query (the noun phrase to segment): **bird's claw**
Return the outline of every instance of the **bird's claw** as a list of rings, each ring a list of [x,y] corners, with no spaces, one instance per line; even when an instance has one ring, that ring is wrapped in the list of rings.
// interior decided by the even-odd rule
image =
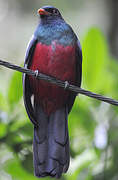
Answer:
[[[39,72],[38,70],[35,70],[35,75],[37,79]]]
[[[68,89],[69,85],[69,82],[67,81],[65,81],[65,85],[64,88],[65,90]]]

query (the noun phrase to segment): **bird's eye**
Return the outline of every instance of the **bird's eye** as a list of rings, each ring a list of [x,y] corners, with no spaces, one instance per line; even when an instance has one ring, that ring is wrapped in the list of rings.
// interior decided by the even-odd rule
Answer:
[[[57,10],[55,9],[53,9],[53,14],[58,15],[59,14]]]

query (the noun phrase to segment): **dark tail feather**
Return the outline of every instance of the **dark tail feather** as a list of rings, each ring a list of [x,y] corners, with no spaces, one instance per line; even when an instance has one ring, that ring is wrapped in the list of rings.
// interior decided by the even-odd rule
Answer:
[[[66,108],[65,108],[58,110],[54,113],[51,114],[49,121],[49,128],[48,126],[49,132],[49,142],[48,149],[49,147],[48,163],[48,167],[50,170],[53,169],[53,171],[51,173],[58,178],[60,178],[61,175],[68,170],[69,162],[70,158],[69,151],[69,146],[68,129],[68,124]],[[50,165],[52,162],[52,167]]]
[[[38,177],[42,177],[49,176],[59,178],[61,177],[62,173],[65,173],[68,169],[70,156],[69,153],[69,147],[68,130],[67,113],[65,108],[58,110],[54,113],[51,114],[49,118],[48,118],[40,107],[39,106],[37,111],[36,109],[36,113],[40,127],[38,128],[34,128],[34,140],[33,144],[34,158],[34,163],[35,175]]]
[[[47,134],[48,120],[47,116],[46,115],[43,111],[39,104],[36,104],[35,102],[35,113],[38,123],[39,123],[39,127],[34,127],[34,132],[33,149],[33,154],[34,168],[34,172],[37,177],[42,177],[46,176],[45,169],[47,161],[48,144]]]

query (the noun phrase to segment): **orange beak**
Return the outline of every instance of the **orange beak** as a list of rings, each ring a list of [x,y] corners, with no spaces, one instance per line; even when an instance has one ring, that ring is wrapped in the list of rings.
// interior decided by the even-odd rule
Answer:
[[[37,12],[41,15],[48,15],[49,13],[43,9],[41,7],[40,10],[39,8]]]

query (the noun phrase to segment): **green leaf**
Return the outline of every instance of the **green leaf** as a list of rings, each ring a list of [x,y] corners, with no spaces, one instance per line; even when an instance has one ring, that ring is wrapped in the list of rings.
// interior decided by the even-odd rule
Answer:
[[[3,138],[7,133],[7,125],[3,123],[0,123],[0,138]]]
[[[5,97],[1,94],[3,93],[0,93],[0,110],[5,111],[9,110],[8,109],[8,104]]]
[[[99,29],[95,28],[91,28],[88,32],[84,38],[82,45],[83,51],[83,82],[84,86],[90,89],[95,90],[99,90],[101,86],[102,87],[101,83],[103,83],[103,79],[107,77],[105,76],[104,78],[105,72],[104,74],[106,60],[108,59],[107,57],[108,53],[107,50],[107,46],[106,41],[103,35]]]
[[[11,80],[10,83],[8,91],[8,100],[10,105],[12,106],[19,102],[20,98],[21,100],[22,94],[22,90],[23,92],[22,87],[22,74],[18,72],[15,72],[13,75]]]

